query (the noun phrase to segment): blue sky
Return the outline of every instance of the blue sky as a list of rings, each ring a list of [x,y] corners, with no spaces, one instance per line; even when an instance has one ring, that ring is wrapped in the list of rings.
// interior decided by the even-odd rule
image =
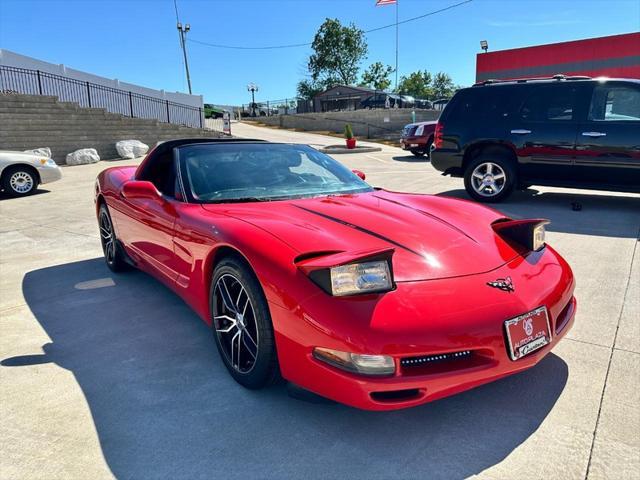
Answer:
[[[173,0],[0,0],[0,47],[44,60],[120,80],[169,91],[187,91],[176,27]],[[403,75],[419,69],[448,72],[457,84],[470,85],[475,78],[475,57],[482,39],[488,39],[490,50],[495,50],[636,31],[640,31],[640,0],[536,0],[474,0],[468,4],[400,27],[399,74]],[[276,45],[310,42],[325,17],[337,18],[344,23],[353,22],[364,30],[395,22],[395,6],[375,7],[375,0],[177,0],[182,23],[191,23],[190,39],[211,43],[250,46]],[[261,87],[256,100],[280,99],[295,95],[296,82],[305,76],[309,47],[262,51],[217,49],[190,42],[188,46],[194,93],[202,94],[210,103],[237,104],[249,101],[246,84],[253,81]],[[363,66],[377,61],[393,65],[395,46],[394,28],[368,34],[369,54]],[[399,20],[420,15],[456,3],[461,0],[399,0]]]

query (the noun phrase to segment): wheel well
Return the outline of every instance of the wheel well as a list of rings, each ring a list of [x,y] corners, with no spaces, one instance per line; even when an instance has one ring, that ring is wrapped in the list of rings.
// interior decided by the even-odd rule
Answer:
[[[472,145],[466,149],[465,154],[463,158],[462,173],[466,172],[467,165],[474,159],[483,154],[493,154],[503,156],[511,160],[516,168],[517,166],[517,157],[515,152],[509,145],[490,143],[482,143],[480,144]]]
[[[39,185],[41,181],[38,170],[32,165],[19,163],[20,164],[13,164],[5,167],[0,178],[0,181],[4,180],[7,173],[19,167],[32,173]]]

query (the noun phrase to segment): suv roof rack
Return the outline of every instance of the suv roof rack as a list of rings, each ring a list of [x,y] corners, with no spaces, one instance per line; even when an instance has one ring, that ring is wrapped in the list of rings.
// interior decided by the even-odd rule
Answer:
[[[495,84],[510,83],[526,83],[532,81],[546,81],[555,80],[559,81],[576,80],[588,80],[593,78],[589,76],[569,76],[562,74],[557,74],[550,77],[536,77],[516,79],[509,79],[505,80],[495,79],[488,79],[480,82],[476,82],[473,86],[479,86]]]

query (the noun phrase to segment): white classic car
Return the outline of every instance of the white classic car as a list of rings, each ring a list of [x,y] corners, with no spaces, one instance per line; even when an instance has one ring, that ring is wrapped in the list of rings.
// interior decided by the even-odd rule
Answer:
[[[0,150],[0,187],[8,196],[25,196],[34,192],[39,184],[49,183],[60,179],[62,175],[61,170],[53,159],[33,153],[14,151],[6,151]]]

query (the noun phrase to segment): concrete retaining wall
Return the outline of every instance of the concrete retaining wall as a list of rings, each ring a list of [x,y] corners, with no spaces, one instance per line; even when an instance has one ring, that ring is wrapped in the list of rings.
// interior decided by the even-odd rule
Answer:
[[[164,123],[153,120],[133,118],[107,112],[103,109],[95,108],[81,108],[76,103],[58,102],[57,97],[11,94],[0,95],[0,150],[24,150],[42,147],[51,147],[53,159],[60,164],[65,163],[67,153],[83,148],[95,148],[103,159],[119,158],[114,144],[121,139],[138,139],[151,147],[160,141],[178,138],[220,137],[222,133],[218,132]]]
[[[257,120],[263,123],[284,128],[293,128],[308,131],[322,131],[343,132],[345,124],[350,123],[355,135],[362,138],[381,138],[388,137],[397,138],[405,125],[412,122],[411,109],[377,109],[375,110],[365,110],[288,115],[278,115],[266,117],[261,117]],[[436,120],[441,112],[433,110],[415,110],[416,121],[427,121]]]

